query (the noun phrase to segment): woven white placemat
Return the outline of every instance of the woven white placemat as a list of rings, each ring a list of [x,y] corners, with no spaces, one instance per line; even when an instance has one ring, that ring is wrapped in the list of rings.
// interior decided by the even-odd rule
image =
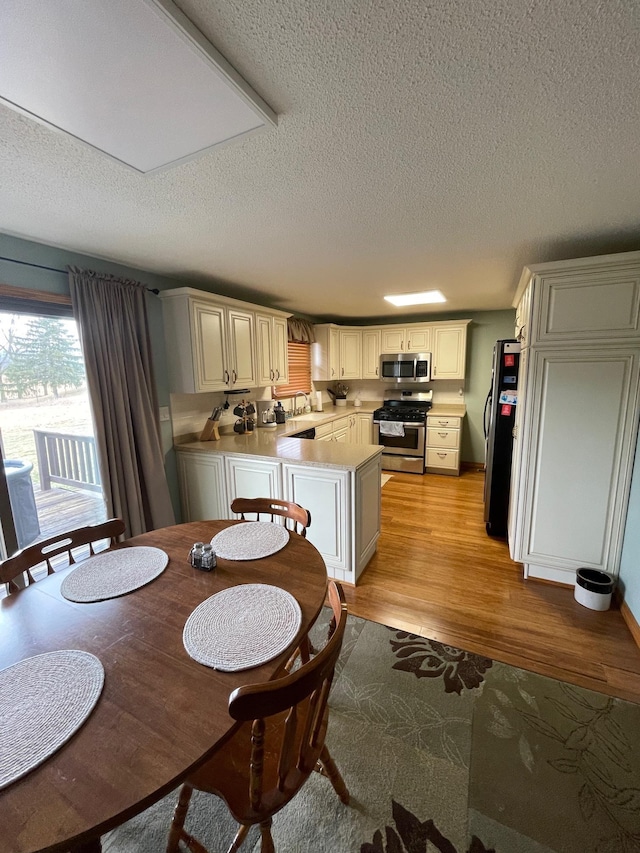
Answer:
[[[215,535],[211,541],[212,546],[218,557],[230,560],[248,560],[259,559],[275,553],[283,548],[289,540],[289,532],[284,526],[270,522],[262,522],[257,521],[238,524],[228,528]]]
[[[237,671],[260,665],[274,658],[288,647],[294,640],[301,624],[301,609],[295,598],[285,590],[271,585],[261,584],[248,584],[229,588],[208,598],[194,610],[186,622],[183,633],[183,643],[188,654],[198,662],[218,670]]]
[[[168,555],[157,547],[137,546],[99,553],[80,563],[64,580],[61,586],[61,594],[69,600],[83,603],[99,601],[120,596],[146,585],[160,575],[168,564]]]
[[[98,658],[91,654],[80,650],[61,650],[30,657],[0,671],[0,718],[4,732],[0,742],[0,790],[24,776],[42,763],[66,743],[85,721],[98,701],[104,682],[104,669]]]

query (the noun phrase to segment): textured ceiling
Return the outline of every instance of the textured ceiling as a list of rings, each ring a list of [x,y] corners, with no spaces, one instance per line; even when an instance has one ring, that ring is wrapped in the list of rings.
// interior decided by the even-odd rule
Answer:
[[[640,5],[632,0],[495,0],[485,4],[459,0],[390,2],[299,0],[181,0],[179,6],[279,115],[279,126],[158,175],[138,176],[79,143],[0,107],[0,230],[180,278],[186,283],[231,292],[314,316],[371,318],[413,313],[384,304],[382,294],[438,287],[450,300],[433,310],[466,311],[509,307],[522,265],[545,260],[640,248]]]

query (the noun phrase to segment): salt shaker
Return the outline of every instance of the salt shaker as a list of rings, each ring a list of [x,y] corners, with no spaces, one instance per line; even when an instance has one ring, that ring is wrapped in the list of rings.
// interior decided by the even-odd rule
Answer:
[[[202,560],[203,556],[204,546],[202,542],[196,542],[191,549],[189,553],[189,559],[191,564],[194,568],[201,569],[202,567]]]
[[[216,555],[211,544],[205,544],[203,547],[201,566],[202,570],[209,571],[216,567],[217,563]]]

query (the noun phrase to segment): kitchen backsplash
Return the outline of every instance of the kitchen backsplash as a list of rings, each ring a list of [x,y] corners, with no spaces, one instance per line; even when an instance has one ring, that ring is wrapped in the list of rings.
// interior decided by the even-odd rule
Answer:
[[[229,400],[229,408],[223,411],[220,421],[221,432],[231,431],[236,418],[232,409],[243,399],[242,395],[226,395],[222,392],[193,394],[170,394],[170,403],[172,427],[174,443],[181,443],[198,438],[208,418],[216,406],[224,405],[225,400]],[[384,383],[378,380],[347,380],[343,384],[348,385],[347,404],[352,404],[357,394],[362,402],[380,403],[390,396]],[[464,403],[464,383],[452,380],[435,382],[419,386],[412,386],[416,390],[434,390],[433,403]],[[321,391],[324,411],[333,409],[333,403],[326,389],[336,385],[331,382],[315,382],[308,401],[314,410],[316,406],[316,391]],[[271,399],[271,387],[251,389],[244,398],[253,402]],[[282,398],[282,403],[285,409],[294,409],[293,398]],[[306,403],[301,395],[298,399],[299,407]]]

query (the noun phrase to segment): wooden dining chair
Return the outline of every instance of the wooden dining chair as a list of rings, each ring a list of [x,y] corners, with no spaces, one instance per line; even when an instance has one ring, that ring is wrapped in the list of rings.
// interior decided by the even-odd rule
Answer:
[[[273,522],[277,516],[285,519],[285,526],[306,538],[306,529],[311,525],[311,517],[310,512],[299,505],[292,502],[267,498],[235,498],[231,505],[231,511],[241,515],[241,520],[246,520],[245,513],[256,514],[255,520],[260,520],[261,516],[267,516]]]
[[[276,680],[238,688],[230,695],[229,715],[241,724],[230,739],[223,744],[210,760],[190,777],[181,789],[169,835],[167,853],[177,853],[181,841],[191,853],[208,853],[202,844],[184,830],[184,824],[193,789],[217,795],[224,800],[231,813],[240,825],[227,853],[239,850],[251,826],[260,824],[262,853],[275,853],[271,830],[272,817],[294,797],[314,770],[326,775],[343,803],[349,804],[349,792],[325,744],[328,716],[328,697],[343,639],[347,615],[344,594],[340,585],[332,581],[329,585],[329,600],[333,613],[326,645],[316,656],[293,673]]]
[[[18,551],[14,555],[0,563],[0,583],[7,583],[9,592],[19,591],[20,587],[15,578],[23,576],[28,586],[36,581],[31,570],[42,564],[46,566],[48,576],[55,571],[51,562],[54,557],[67,552],[68,566],[76,562],[72,549],[89,544],[89,556],[95,555],[93,544],[108,537],[111,545],[115,544],[117,537],[124,533],[125,525],[120,518],[112,518],[102,523],[78,528],[36,543]]]

